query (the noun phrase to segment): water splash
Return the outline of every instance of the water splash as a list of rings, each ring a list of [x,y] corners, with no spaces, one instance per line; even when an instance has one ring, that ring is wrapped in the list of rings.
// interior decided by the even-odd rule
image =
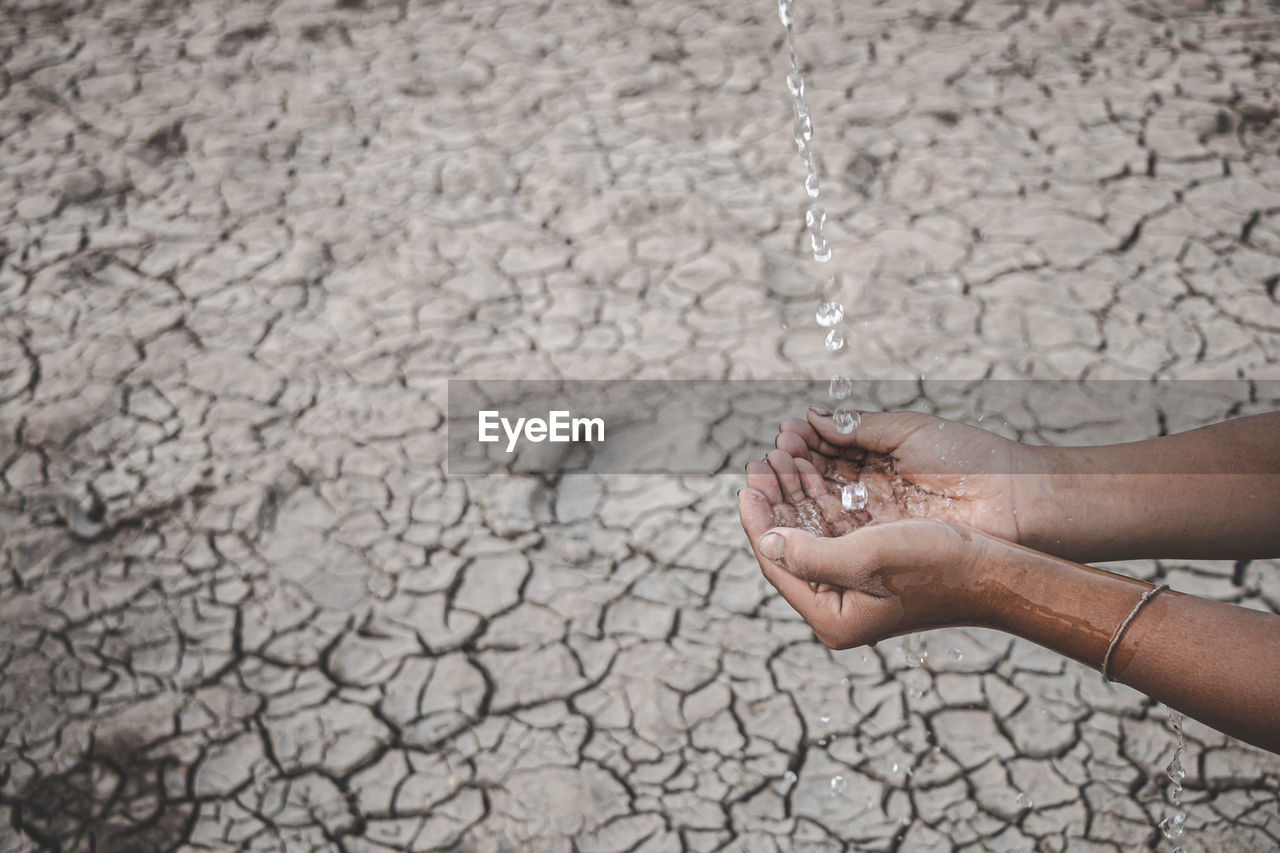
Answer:
[[[825,338],[825,346],[827,350],[834,352],[843,348],[845,344],[845,340],[842,332],[837,329],[831,329],[827,334]]]

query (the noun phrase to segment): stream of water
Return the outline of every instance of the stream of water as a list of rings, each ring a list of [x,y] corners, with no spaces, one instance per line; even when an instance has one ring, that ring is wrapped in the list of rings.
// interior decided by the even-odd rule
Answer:
[[[804,169],[803,186],[807,199],[803,210],[809,249],[815,262],[826,265],[833,258],[833,249],[825,233],[827,212],[819,200],[822,193],[812,111],[805,100],[806,83],[797,48],[796,33],[796,0],[777,0],[778,15],[786,35],[786,47],[789,65],[785,84],[792,98],[795,146]],[[1181,763],[1185,748],[1182,714],[1169,708],[1170,723],[1177,738],[1176,752],[1165,770],[1170,782],[1166,795],[1174,811],[1159,822],[1158,827],[1164,838],[1176,842],[1184,837],[1187,814],[1181,804],[1185,771]],[[835,355],[847,345],[842,326],[846,311],[840,300],[838,276],[828,273],[819,286],[815,321],[824,334],[825,349]],[[838,406],[832,414],[834,427],[842,434],[852,433],[860,424],[860,414],[846,403],[854,388],[851,378],[835,372],[829,382],[828,393]],[[903,646],[907,668],[912,671],[923,669],[929,655],[920,634],[907,635]],[[862,510],[867,504],[867,490],[865,484],[855,482],[842,485],[841,502],[844,509],[850,511]],[[830,781],[832,797],[846,797],[848,781],[839,775],[833,775]],[[1016,811],[1021,812],[1035,807],[1028,793],[1018,791],[1015,800]],[[920,699],[925,689],[912,684],[907,691],[911,698]],[[797,780],[796,774],[789,769],[784,779],[789,789]],[[912,821],[903,816],[899,821],[905,828]],[[1185,848],[1177,846],[1170,853],[1186,853]],[[894,762],[891,773],[896,776],[900,767]],[[824,725],[831,719],[825,712],[821,719]],[[908,779],[913,771],[908,767],[904,773]],[[872,808],[874,802],[867,800],[866,809]],[[957,649],[952,656],[960,659]]]

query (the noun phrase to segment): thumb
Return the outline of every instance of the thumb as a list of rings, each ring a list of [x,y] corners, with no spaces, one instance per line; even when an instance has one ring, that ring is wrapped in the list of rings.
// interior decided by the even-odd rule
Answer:
[[[838,538],[821,537],[802,529],[792,528],[772,528],[760,537],[757,547],[760,555],[776,563],[798,578],[813,583],[824,583],[845,588],[858,588],[874,560],[870,550],[859,547],[859,530]]]
[[[819,414],[810,409],[808,420],[820,437],[831,445],[838,447],[856,447],[878,453],[891,454],[911,435],[927,426],[940,423],[940,419],[918,412],[859,413],[856,427],[848,433],[841,433],[836,427],[832,416]]]

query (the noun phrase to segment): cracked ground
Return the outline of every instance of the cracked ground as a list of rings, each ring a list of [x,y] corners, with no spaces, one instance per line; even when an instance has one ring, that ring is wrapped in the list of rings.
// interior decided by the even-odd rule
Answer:
[[[736,470],[701,476],[445,477],[446,378],[819,378],[838,366],[857,377],[1280,378],[1280,12],[1274,4],[940,0],[801,2],[799,34],[850,345],[833,361],[812,324],[815,271],[803,260],[802,173],[791,142],[781,26],[770,2],[562,2],[7,0],[0,14],[0,851],[320,850],[385,851],[1163,850],[1164,775],[1175,744],[1162,707],[1075,664],[994,632],[950,630],[927,635],[928,663],[908,671],[900,642],[830,653],[760,578],[735,519]],[[1280,846],[1280,759],[1188,722],[1187,850],[1268,852]],[[1280,610],[1280,564],[1146,561],[1119,570],[1253,608]],[[1226,416],[1176,412],[1171,430]]]

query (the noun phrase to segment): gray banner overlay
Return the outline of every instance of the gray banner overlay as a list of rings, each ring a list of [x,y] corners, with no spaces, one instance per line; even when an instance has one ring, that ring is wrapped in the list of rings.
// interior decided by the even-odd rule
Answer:
[[[830,399],[827,382],[795,380],[580,381],[562,380],[450,380],[448,384],[448,474],[711,474],[736,472],[771,449],[781,421],[805,416],[807,407],[846,408],[863,412],[918,411],[981,428],[1031,445],[1084,446],[1135,441],[1192,429],[1236,417],[1280,410],[1280,380],[1171,380],[1163,382],[1119,380],[1052,381],[1042,380],[854,380],[850,397],[840,402]],[[996,462],[965,458],[968,474],[1007,474]],[[952,471],[959,451],[939,443],[938,473]],[[1183,473],[1215,473],[1189,458],[1182,467]],[[1137,468],[1107,473],[1142,473]]]

